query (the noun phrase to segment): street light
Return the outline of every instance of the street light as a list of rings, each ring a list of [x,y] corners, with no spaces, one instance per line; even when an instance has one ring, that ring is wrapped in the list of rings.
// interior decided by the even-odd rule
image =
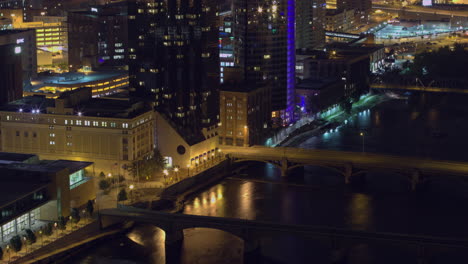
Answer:
[[[174,171],[176,175],[176,179],[177,181],[179,177],[178,176],[179,169],[180,168],[176,167],[175,166]]]
[[[69,216],[69,219],[71,223],[71,227],[73,230],[73,227],[72,216]]]
[[[189,175],[190,171],[190,166],[192,165],[188,164],[187,165],[187,177],[191,176]]]
[[[134,186],[132,183],[129,187],[130,191],[130,199],[132,203],[133,197],[133,192]]]
[[[26,236],[23,236],[23,240],[26,248],[26,255],[28,253],[27,240]]]
[[[56,230],[56,239],[58,239],[58,235],[57,222],[54,223],[54,227]]]
[[[41,245],[43,246],[44,245],[43,242],[43,234],[42,230],[39,230],[39,232],[41,239]]]
[[[10,263],[11,257],[10,249],[10,245],[7,245],[6,247],[9,257],[8,263]]]
[[[168,175],[169,174],[167,169],[164,169],[163,172],[166,185],[167,183],[167,179],[166,178]]]
[[[365,134],[362,132],[360,132],[360,135],[362,139],[362,153],[366,152],[365,151]]]

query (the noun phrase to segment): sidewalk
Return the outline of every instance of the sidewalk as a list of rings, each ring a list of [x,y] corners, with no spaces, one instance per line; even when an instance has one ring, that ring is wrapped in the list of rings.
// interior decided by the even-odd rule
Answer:
[[[34,244],[30,245],[23,243],[22,249],[18,252],[14,252],[11,248],[8,250],[4,249],[3,259],[0,263],[4,264],[9,263],[24,263],[28,260],[37,258],[48,252],[61,249],[70,242],[90,236],[90,234],[96,234],[100,233],[99,227],[97,222],[95,219],[83,218],[76,224],[67,223],[66,229],[62,230],[54,228],[50,237],[39,231],[35,232],[36,236],[36,241]]]

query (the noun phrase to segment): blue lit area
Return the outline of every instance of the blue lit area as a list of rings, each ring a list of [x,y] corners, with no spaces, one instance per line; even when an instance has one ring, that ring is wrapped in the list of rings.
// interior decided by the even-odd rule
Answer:
[[[71,189],[79,185],[79,183],[84,181],[86,179],[84,169],[82,169],[70,174],[69,178],[70,180],[70,187]]]
[[[382,39],[393,39],[404,38],[419,37],[423,36],[439,34],[444,33],[450,33],[468,28],[458,27],[453,27],[446,23],[438,23],[440,24],[425,25],[425,24],[408,27],[400,25],[395,25],[389,24],[384,27],[375,33],[376,37]]]

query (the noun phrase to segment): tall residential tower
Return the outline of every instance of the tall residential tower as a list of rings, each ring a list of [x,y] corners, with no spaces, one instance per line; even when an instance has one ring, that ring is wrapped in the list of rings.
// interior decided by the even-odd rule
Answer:
[[[129,63],[130,85],[133,94],[150,98],[154,101],[157,110],[167,118],[180,135],[188,142],[196,142],[205,140],[201,129],[216,125],[218,121],[218,106],[219,66],[217,5],[215,0],[129,0],[128,12],[129,16]]]
[[[272,98],[272,117],[284,125],[293,120],[295,73],[295,0],[280,0],[276,1],[266,0],[234,0],[233,14],[234,24],[233,32],[235,44],[234,50],[235,60],[235,65],[241,68],[245,82],[257,84],[267,82],[271,88]]]

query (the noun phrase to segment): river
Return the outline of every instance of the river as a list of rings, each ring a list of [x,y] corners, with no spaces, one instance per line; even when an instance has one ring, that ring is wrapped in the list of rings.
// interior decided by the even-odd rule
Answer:
[[[464,237],[468,236],[468,213],[465,208],[468,201],[468,183],[461,178],[432,179],[416,192],[409,191],[409,182],[404,177],[383,173],[368,174],[366,183],[358,187],[345,185],[341,176],[322,168],[310,167],[295,171],[287,178],[282,178],[277,170],[271,165],[255,163],[242,176],[233,176],[190,198],[184,209],[184,213],[192,214],[244,218],[290,223],[318,225],[385,232],[406,233],[431,236]],[[373,152],[439,159],[468,161],[467,123],[468,109],[468,97],[458,95],[425,94],[405,100],[389,100],[350,119],[336,131],[312,137],[300,143],[297,147]],[[125,235],[81,253],[70,262],[75,264],[96,263],[164,263],[164,233],[156,227],[140,225]],[[182,263],[242,263],[242,241],[233,235],[216,230],[198,228],[186,230],[182,253]],[[274,235],[261,241],[263,263],[330,263],[331,246],[325,242],[286,235]],[[348,263],[417,263],[417,251],[399,245],[385,246],[362,243],[347,248]],[[456,251],[445,251],[431,254],[429,263],[468,263],[467,254]]]

